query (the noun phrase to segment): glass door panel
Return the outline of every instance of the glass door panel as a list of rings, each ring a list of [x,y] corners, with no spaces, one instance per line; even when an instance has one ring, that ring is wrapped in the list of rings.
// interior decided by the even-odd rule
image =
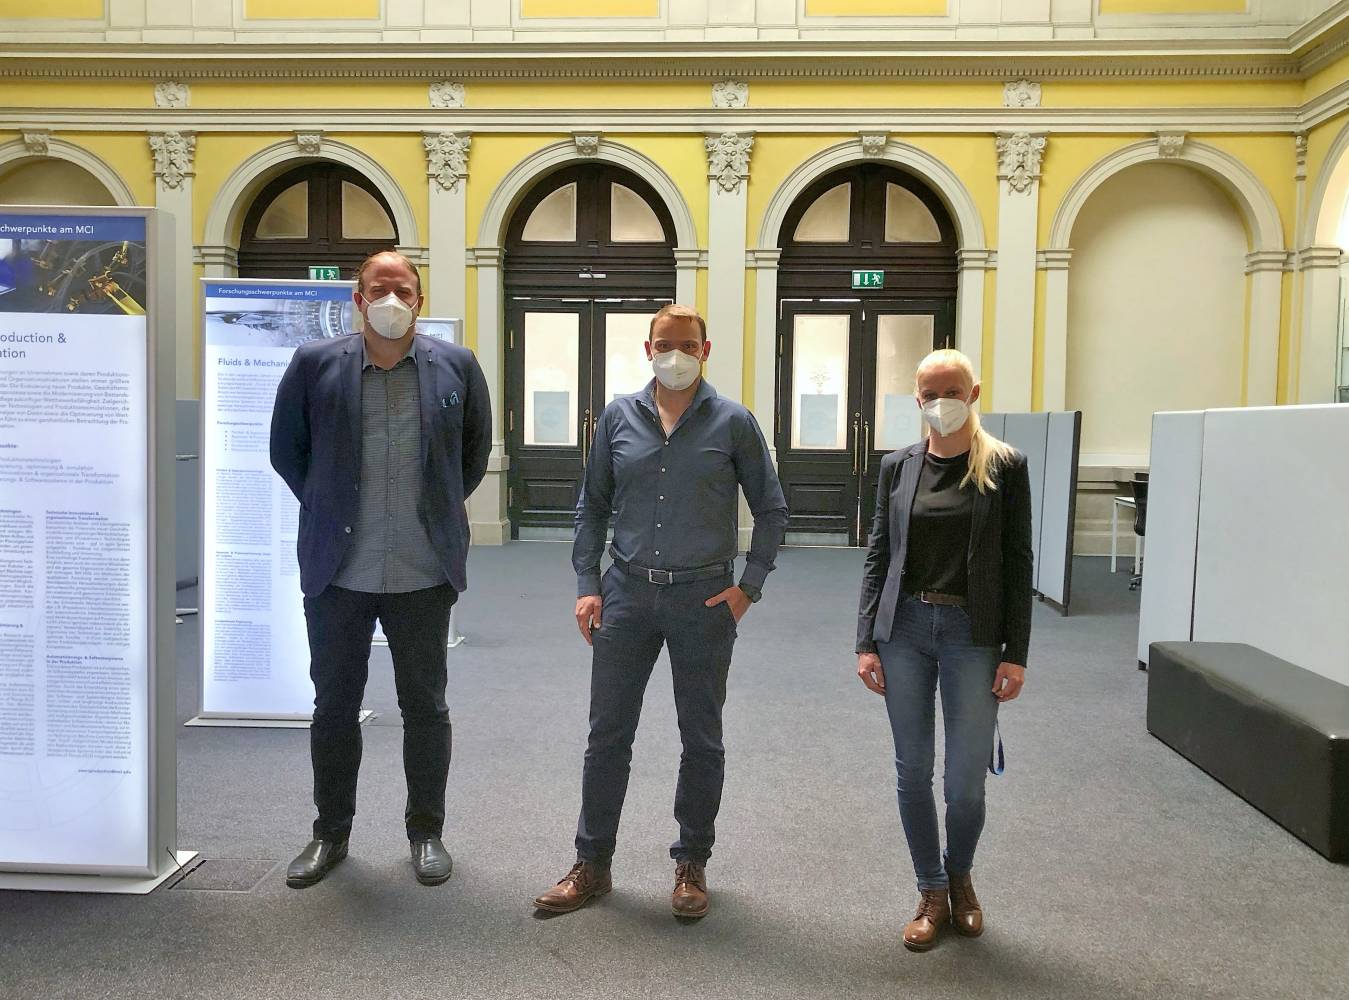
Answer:
[[[580,391],[580,315],[574,312],[524,312],[524,413],[523,442],[527,447],[546,446],[575,448],[578,444],[577,402]]]
[[[848,448],[847,405],[848,401],[850,332],[852,316],[847,314],[798,313],[793,317],[791,411],[792,415],[790,445],[792,449],[843,451]]]
[[[886,453],[916,443],[922,437],[922,418],[914,398],[914,374],[918,364],[933,349],[935,316],[928,314],[893,314],[879,314],[876,318],[875,341],[876,359],[872,449]]]
[[[603,399],[594,400],[595,412],[600,412],[607,403],[620,396],[636,393],[645,387],[652,377],[652,371],[643,346],[648,341],[651,318],[657,310],[653,309],[649,312],[609,312],[604,315],[604,346]]]

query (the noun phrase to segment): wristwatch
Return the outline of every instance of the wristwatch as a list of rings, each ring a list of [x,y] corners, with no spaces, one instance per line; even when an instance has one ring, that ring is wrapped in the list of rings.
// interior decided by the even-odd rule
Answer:
[[[753,585],[742,582],[737,585],[752,603],[756,603],[761,600],[762,594],[761,589]]]

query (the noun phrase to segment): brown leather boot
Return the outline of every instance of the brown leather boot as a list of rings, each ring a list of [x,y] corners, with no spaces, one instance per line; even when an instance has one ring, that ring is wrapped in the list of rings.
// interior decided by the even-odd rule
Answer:
[[[915,916],[904,928],[903,943],[909,950],[921,952],[931,949],[935,943],[939,928],[950,920],[951,912],[947,889],[921,889],[921,896]]]
[[[612,887],[610,866],[591,862],[578,861],[557,885],[534,900],[536,908],[555,913],[566,913],[580,908],[592,899],[610,892]]]
[[[950,875],[949,880],[949,892],[952,915],[952,922],[957,932],[966,937],[976,937],[983,933],[983,916],[981,907],[973,889],[971,873],[961,875]]]
[[[704,864],[689,861],[677,864],[675,884],[672,896],[672,911],[675,916],[687,918],[701,918],[708,912],[709,902]]]

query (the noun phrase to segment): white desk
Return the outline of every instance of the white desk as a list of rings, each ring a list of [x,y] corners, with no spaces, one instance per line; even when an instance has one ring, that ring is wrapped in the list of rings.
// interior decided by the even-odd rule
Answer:
[[[1110,570],[1113,574],[1117,569],[1118,545],[1119,513],[1121,507],[1131,510],[1135,510],[1137,505],[1133,497],[1127,496],[1114,496],[1112,510],[1112,542]],[[1142,555],[1143,537],[1133,533],[1134,544],[1133,553],[1134,575],[1139,575]],[[1132,520],[1129,525],[1132,534]]]

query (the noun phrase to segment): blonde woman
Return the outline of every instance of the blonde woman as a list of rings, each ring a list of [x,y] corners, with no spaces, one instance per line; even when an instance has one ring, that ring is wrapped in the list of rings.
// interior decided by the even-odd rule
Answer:
[[[1022,689],[1031,621],[1032,585],[1031,504],[1026,458],[982,429],[974,406],[981,391],[968,358],[956,350],[930,353],[917,367],[915,393],[928,431],[925,441],[887,455],[881,463],[875,515],[863,577],[857,634],[858,674],[865,686],[885,699],[895,745],[899,810],[921,895],[915,917],[904,927],[903,942],[912,951],[928,951],[946,923],[970,938],[982,933],[983,917],[970,872],[985,816],[984,781],[993,746],[998,705],[1016,698]],[[945,736],[946,849],[943,854],[933,792],[935,695],[940,687]]]

